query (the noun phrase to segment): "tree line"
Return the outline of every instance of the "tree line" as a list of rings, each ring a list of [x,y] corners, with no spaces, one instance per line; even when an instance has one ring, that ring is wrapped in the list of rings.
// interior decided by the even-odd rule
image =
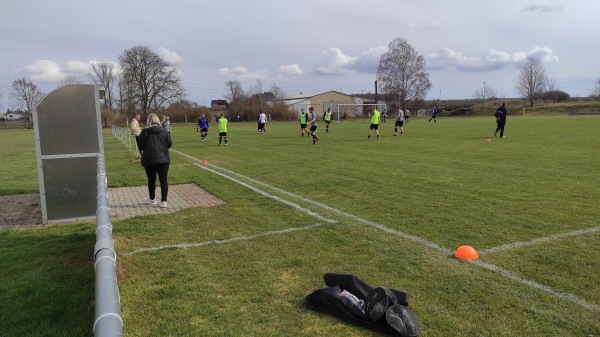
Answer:
[[[136,113],[146,114],[153,112],[164,115],[169,115],[174,122],[188,122],[203,113],[211,117],[211,110],[186,99],[187,94],[180,79],[178,69],[145,46],[140,45],[126,50],[119,57],[119,70],[114,63],[102,62],[92,64],[88,79],[104,88],[103,115],[112,116],[116,110],[128,119]],[[379,102],[376,91],[380,90],[383,99],[390,105],[405,109],[408,104],[423,101],[432,86],[426,67],[425,59],[405,39],[396,38],[388,46],[388,50],[381,55],[376,75],[377,82],[375,97]],[[240,82],[232,80],[225,83],[225,98],[229,101],[228,112],[232,120],[255,120],[261,110],[277,120],[291,119],[293,116],[283,102],[287,96],[285,89],[273,84],[266,92],[260,79],[249,90],[244,90]],[[570,99],[569,95],[558,88],[557,81],[548,76],[540,59],[535,57],[529,57],[521,68],[515,83],[515,90],[533,106],[536,99],[550,99],[556,102]],[[13,82],[9,94],[9,99],[13,109],[26,112],[31,121],[31,112],[45,95],[31,80],[20,78]],[[484,86],[474,91],[473,98],[485,101],[497,98],[497,92],[484,82]],[[595,84],[591,96],[600,100],[600,77]],[[75,77],[67,77],[59,83],[58,87],[79,82]],[[0,103],[4,100],[0,91]]]

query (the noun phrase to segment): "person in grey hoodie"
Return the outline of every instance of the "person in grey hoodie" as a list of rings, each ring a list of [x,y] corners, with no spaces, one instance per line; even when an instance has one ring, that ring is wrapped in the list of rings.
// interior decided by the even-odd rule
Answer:
[[[146,127],[141,132],[137,140],[137,144],[138,148],[141,153],[141,164],[144,168],[148,179],[148,198],[144,200],[145,203],[153,205],[158,204],[155,200],[156,178],[157,174],[159,179],[161,188],[161,199],[160,208],[167,208],[168,186],[168,172],[170,163],[169,150],[172,145],[172,141],[170,133],[161,126],[159,117],[156,114],[152,113],[148,115]]]

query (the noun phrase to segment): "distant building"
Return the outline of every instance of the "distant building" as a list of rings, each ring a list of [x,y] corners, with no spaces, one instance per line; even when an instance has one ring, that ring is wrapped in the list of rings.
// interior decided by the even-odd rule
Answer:
[[[9,112],[10,113],[0,113],[0,120],[5,121],[12,121],[26,119],[26,116],[22,114]]]
[[[226,110],[228,106],[228,102],[225,100],[212,100],[211,103],[211,108],[213,111],[222,110]]]
[[[298,119],[302,109],[308,112],[308,108],[313,107],[317,115],[317,119],[322,119],[324,111],[326,111],[329,107],[334,114],[334,119],[338,119],[338,111],[340,119],[351,118],[355,118],[362,114],[362,107],[358,113],[357,111],[358,107],[351,104],[361,104],[362,100],[346,94],[336,91],[326,91],[328,92],[306,93],[308,94],[301,93],[297,95],[287,97],[284,99],[272,99],[268,102],[272,104],[277,103],[282,103],[288,106],[288,108],[298,114]]]

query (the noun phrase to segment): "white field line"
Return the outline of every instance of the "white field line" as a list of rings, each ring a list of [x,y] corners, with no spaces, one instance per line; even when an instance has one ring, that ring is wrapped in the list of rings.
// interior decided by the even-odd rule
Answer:
[[[237,237],[221,240],[213,240],[197,243],[177,244],[173,244],[154,247],[146,248],[141,248],[128,252],[122,253],[119,255],[126,256],[130,256],[138,253],[164,250],[166,249],[183,248],[200,247],[210,245],[226,244],[232,242],[249,240],[257,238],[286,233],[297,231],[312,229],[322,225],[322,223],[317,223],[312,225],[301,227],[294,227],[281,230],[269,231],[253,235],[243,236]]]
[[[365,219],[359,217],[345,212],[321,203],[295,194],[281,189],[271,185],[240,174],[217,166],[212,164],[205,164],[217,168],[222,171],[242,178],[252,182],[266,187],[299,200],[322,208],[339,215],[373,227],[378,229],[419,243],[426,246],[440,251],[447,254],[453,254],[454,251],[413,235],[402,232]],[[210,170],[203,166],[197,165],[198,166],[212,172],[215,170]],[[226,177],[228,176],[218,173],[221,175]]]
[[[330,223],[335,223],[338,221],[328,218],[290,201],[286,200],[270,194],[250,185],[236,179],[214,170],[204,167],[199,164],[193,164],[203,169],[218,175],[235,182],[255,192],[280,202],[298,210],[302,212],[310,215],[320,220]]]
[[[573,231],[565,233],[558,234],[546,237],[534,239],[534,240],[522,242],[515,242],[498,246],[483,250],[479,251],[480,254],[494,253],[520,247],[535,245],[543,243],[550,241],[564,238],[572,236],[577,236],[592,233],[600,230],[600,226],[591,228]]]
[[[534,288],[548,293],[562,299],[576,304],[587,309],[597,312],[600,312],[600,305],[593,304],[586,301],[576,296],[566,293],[555,290],[550,287],[534,281],[527,280],[516,275],[500,267],[487,263],[477,260],[470,260],[468,261],[478,266],[489,270],[497,273],[515,281],[521,284],[527,285]]]
[[[269,188],[292,197],[297,198],[303,201],[326,209],[337,214],[368,225],[381,230],[419,243],[447,254],[453,254],[452,250],[441,246],[413,235],[407,234],[376,223],[336,209],[278,188],[235,172],[208,163],[205,165],[197,165],[198,167],[217,174],[233,181],[238,182],[237,180],[226,175],[207,168],[204,166],[209,165],[227,173],[243,178],[255,183]],[[497,273],[515,281],[521,284],[526,285],[545,292],[593,311],[600,312],[600,306],[588,302],[573,295],[555,290],[552,288],[534,281],[524,279],[504,269],[491,264],[476,260],[470,261],[475,265]],[[200,160],[180,152],[174,151],[180,154],[196,161]],[[248,184],[239,182],[244,186],[255,189]]]

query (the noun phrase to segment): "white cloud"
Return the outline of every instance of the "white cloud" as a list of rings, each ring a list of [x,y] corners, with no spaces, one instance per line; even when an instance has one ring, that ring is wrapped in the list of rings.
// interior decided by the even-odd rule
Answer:
[[[218,69],[217,73],[222,76],[237,78],[246,79],[263,79],[268,78],[269,73],[266,70],[260,69],[255,72],[251,72],[246,68],[242,66],[237,66],[233,68],[222,68]]]
[[[91,65],[93,61],[84,62],[82,61],[68,61],[67,64],[66,71],[73,73],[87,73],[90,71]]]
[[[176,53],[168,50],[168,49],[162,47],[158,47],[157,54],[164,60],[169,63],[173,65],[175,65],[183,63],[184,58],[180,56]]]
[[[303,71],[298,64],[291,64],[289,65],[283,65],[277,68],[278,73],[279,73],[284,76],[294,77],[302,75],[304,73]]]
[[[542,12],[561,12],[563,9],[562,5],[556,2],[552,1],[537,1],[533,3],[524,8],[523,11]]]
[[[35,60],[32,64],[25,66],[24,70],[31,75],[32,80],[45,81],[59,81],[64,79],[67,75],[62,71],[60,66],[58,63],[48,60]]]
[[[365,73],[376,73],[377,67],[379,63],[380,56],[387,50],[387,47],[381,46],[372,47],[363,52],[358,56],[350,56],[346,55],[338,48],[331,48],[321,53],[322,57],[315,67],[315,73],[323,75],[343,75],[356,72]]]
[[[467,56],[461,52],[456,51],[448,47],[444,47],[436,53],[430,54],[427,60],[427,65],[430,70],[454,69],[459,71],[468,72],[479,72],[496,70],[511,66],[519,66],[529,57],[537,57],[544,63],[559,63],[559,58],[555,56],[550,48],[544,47],[542,48],[537,46],[526,52],[516,52],[512,54],[503,51],[491,50],[481,57]]]
[[[331,48],[321,53],[322,59],[320,60],[315,68],[315,72],[319,74],[326,75],[343,75],[349,71],[345,68],[357,58],[345,55],[339,48]]]

